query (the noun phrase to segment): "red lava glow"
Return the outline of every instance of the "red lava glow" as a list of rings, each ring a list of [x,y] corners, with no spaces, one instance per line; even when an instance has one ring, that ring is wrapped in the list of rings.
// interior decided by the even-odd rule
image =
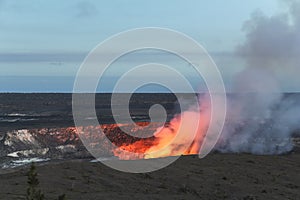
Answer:
[[[92,141],[88,143],[88,149],[95,149],[95,151],[106,149],[104,153],[112,153],[120,159],[124,160],[145,159],[184,155],[197,154],[199,153],[201,146],[209,125],[211,116],[210,109],[210,103],[201,102],[200,111],[195,111],[195,109],[191,109],[180,114],[174,117],[170,122],[166,122],[162,128],[160,123],[139,122],[135,124],[139,126],[134,126],[126,124],[104,124],[97,127],[85,127],[81,130],[77,128],[79,132],[81,139],[84,137],[86,141]],[[120,128],[122,126],[127,126],[127,131],[129,127],[130,135],[123,132]],[[103,130],[104,134],[99,134],[99,129]],[[151,137],[146,138],[140,137],[146,135]]]
[[[156,129],[159,130],[154,132],[153,137],[138,140],[129,144],[125,142],[113,151],[114,155],[122,159],[127,160],[139,158],[144,158],[144,159],[184,155],[198,154],[200,150],[203,139],[206,134],[210,120],[211,113],[210,112],[210,104],[205,105],[203,104],[200,109],[200,112],[190,111],[186,111],[175,117],[167,124],[162,128]]]
[[[167,125],[158,131],[157,130],[151,138],[141,139],[135,142],[129,144],[125,143],[121,145],[113,151],[114,155],[122,159],[127,160],[141,158],[147,159],[151,158],[155,158],[171,156],[187,155],[194,154],[198,154],[204,137],[206,133],[210,119],[210,116],[202,116],[198,125],[193,119],[195,119],[195,115],[199,115],[199,113],[187,111],[171,120]],[[184,124],[180,123],[184,120]],[[195,129],[197,129],[194,135]]]

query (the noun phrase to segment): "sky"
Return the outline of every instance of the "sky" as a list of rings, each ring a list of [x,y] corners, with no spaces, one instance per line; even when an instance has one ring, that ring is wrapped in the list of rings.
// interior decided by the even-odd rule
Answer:
[[[289,9],[281,1],[269,0],[249,0],[245,1],[235,0],[205,0],[201,1],[197,0],[186,1],[172,0],[163,1],[159,0],[145,1],[136,0],[124,1],[120,0],[110,1],[82,1],[72,0],[60,1],[56,0],[50,1],[29,0],[25,1],[13,0],[0,0],[0,92],[20,92],[71,91],[74,78],[79,67],[86,55],[98,44],[109,37],[120,32],[134,28],[149,27],[159,27],[173,29],[188,35],[201,44],[211,55],[220,69],[226,85],[230,85],[234,76],[246,67],[245,61],[235,54],[237,46],[244,43],[248,36],[243,29],[246,21],[256,12],[262,12],[267,18]],[[295,85],[285,82],[286,77],[278,77],[285,91],[299,90]],[[118,74],[117,67],[110,75]],[[132,58],[126,60],[127,64],[134,59],[134,55]]]

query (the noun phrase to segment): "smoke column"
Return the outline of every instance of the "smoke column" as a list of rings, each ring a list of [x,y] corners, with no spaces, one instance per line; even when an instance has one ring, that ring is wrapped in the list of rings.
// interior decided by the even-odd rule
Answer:
[[[300,132],[300,95],[290,94],[283,94],[282,85],[287,85],[291,88],[299,87],[300,83],[299,75],[300,53],[300,1],[287,0],[282,2],[287,8],[287,12],[268,17],[260,12],[256,12],[252,15],[251,19],[245,22],[243,30],[245,32],[246,40],[236,48],[236,55],[243,57],[246,63],[246,68],[236,75],[233,85],[233,93],[228,94],[227,103],[228,101],[226,121],[220,138],[215,147],[215,150],[226,153],[248,153],[264,155],[281,154],[291,151],[293,148],[292,136]],[[168,126],[162,127],[155,133],[150,148],[144,148],[145,141],[139,141],[129,145],[124,145],[122,149],[145,149],[145,158],[152,158],[179,155],[186,149],[188,139],[192,137],[196,137],[190,147],[183,153],[188,154],[195,154],[199,153],[211,119],[211,106],[219,107],[211,104],[209,95],[206,94],[199,97],[200,111],[196,111],[193,106],[191,106],[173,119]],[[182,133],[184,137],[179,138],[169,148],[163,149],[176,135]],[[200,114],[200,123],[196,125],[195,116]],[[190,135],[196,127],[198,127],[196,135]],[[120,155],[115,151],[115,155],[127,159],[126,155]],[[185,122],[186,126],[179,128],[180,122]],[[205,142],[210,143],[214,141],[207,137]],[[214,124],[212,128],[216,128],[220,124]]]
[[[238,153],[242,152],[258,154],[279,154],[287,152],[293,148],[293,144],[291,138],[293,133],[300,129],[300,106],[295,95],[284,96],[279,85],[278,75],[285,77],[285,84],[291,83],[297,85],[299,73],[300,37],[300,2],[288,0],[283,3],[288,6],[288,12],[268,17],[259,12],[254,13],[249,21],[245,22],[243,30],[246,34],[246,38],[245,42],[237,47],[236,52],[238,56],[242,56],[245,60],[248,66],[236,76],[233,88],[234,94],[228,96],[228,107],[227,120],[220,140],[217,145],[216,149],[222,152],[233,152]]]

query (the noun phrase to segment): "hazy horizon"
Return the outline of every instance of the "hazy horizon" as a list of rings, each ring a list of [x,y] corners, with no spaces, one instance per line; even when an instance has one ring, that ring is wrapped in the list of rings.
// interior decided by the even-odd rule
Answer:
[[[299,65],[300,19],[299,15],[300,3],[294,0],[263,1],[255,0],[246,3],[236,0],[232,0],[221,3],[214,1],[192,1],[188,3],[179,1],[165,2],[158,1],[146,2],[133,1],[129,4],[119,1],[110,2],[82,1],[66,1],[58,3],[54,1],[42,3],[32,0],[24,2],[0,0],[0,25],[2,29],[0,37],[0,74],[1,92],[21,92],[72,91],[72,81],[88,53],[98,44],[111,36],[130,29],[146,27],[161,27],[181,32],[191,37],[205,48],[219,68],[227,90],[235,90],[237,79],[244,75],[248,82],[244,88],[239,90],[253,89],[249,82],[258,82],[261,88],[267,91],[275,87],[263,87],[275,82],[277,90],[284,92],[300,92]],[[105,85],[99,85],[106,91],[112,91],[114,81],[108,80],[110,76],[118,77],[131,68],[141,63],[154,62],[167,64],[177,69],[184,75],[189,78],[194,90],[201,90],[203,83],[202,78],[194,73],[187,64],[174,57],[164,53],[143,52],[141,53],[134,53],[118,60],[107,74]],[[117,49],[108,49],[107,54],[119,50]],[[265,79],[273,81],[266,84]],[[258,72],[247,73],[254,69]],[[236,12],[231,12],[234,7]],[[45,81],[42,77],[48,77]],[[247,78],[250,75],[254,77]]]

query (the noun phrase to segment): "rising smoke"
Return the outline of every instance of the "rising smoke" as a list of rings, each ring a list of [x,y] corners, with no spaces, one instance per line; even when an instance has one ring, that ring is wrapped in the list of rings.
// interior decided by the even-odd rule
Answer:
[[[293,149],[293,145],[292,136],[300,132],[300,95],[290,94],[284,93],[281,87],[282,83],[278,78],[278,74],[284,77],[285,84],[295,81],[299,81],[298,74],[299,74],[300,54],[300,2],[290,0],[286,0],[284,5],[288,5],[288,12],[269,17],[259,12],[254,13],[251,18],[244,25],[243,29],[246,35],[246,40],[236,48],[236,54],[244,58],[246,62],[246,68],[236,75],[233,86],[233,93],[228,94],[227,116],[224,128],[215,148],[215,150],[226,153],[248,153],[266,155],[287,153]],[[211,106],[217,107],[218,105],[210,105],[210,99],[208,95],[199,96],[200,112],[200,121],[198,125],[195,121],[199,112],[195,110],[193,106],[180,114],[170,121],[169,125],[161,128],[155,133],[152,141],[152,146],[144,151],[145,158],[152,158],[184,154],[195,154],[201,152],[201,146],[211,119]],[[145,141],[139,141],[129,145],[123,145],[123,149],[130,149],[143,146]],[[207,137],[205,142],[211,144],[215,142]],[[173,138],[178,134],[185,137],[179,137],[172,142]],[[191,144],[189,142],[190,137],[195,138]],[[198,127],[196,134],[193,134],[195,127]],[[220,124],[215,124],[212,126],[220,126]],[[168,145],[171,140],[173,145]],[[191,148],[186,149],[187,144]],[[122,157],[117,152],[117,156]],[[180,127],[181,122],[184,126]]]
[[[228,107],[227,120],[219,142],[216,149],[222,152],[244,152],[258,154],[280,154],[290,151],[293,147],[292,136],[300,127],[300,106],[295,96],[291,95],[284,95],[279,85],[278,74],[285,77],[285,82],[289,82],[298,81],[300,58],[300,1],[286,0],[284,4],[289,6],[287,12],[268,17],[260,12],[254,13],[249,21],[245,22],[243,29],[246,35],[246,41],[237,47],[236,53],[245,59],[247,66],[242,72],[237,75],[233,86],[234,94],[228,97]]]

